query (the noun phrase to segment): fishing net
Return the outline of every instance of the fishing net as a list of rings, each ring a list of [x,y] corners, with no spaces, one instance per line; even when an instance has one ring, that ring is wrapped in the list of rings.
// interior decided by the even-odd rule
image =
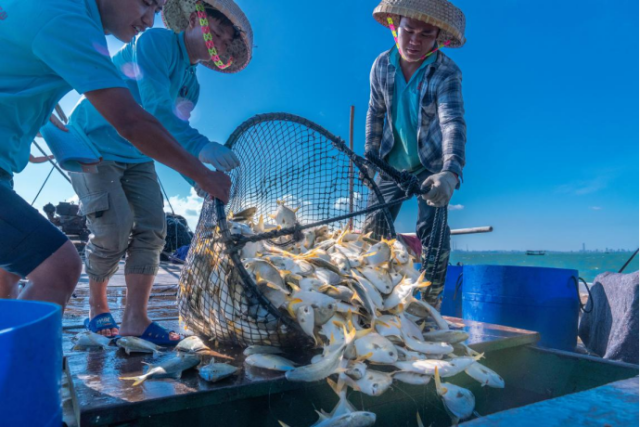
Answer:
[[[349,227],[361,231],[367,213],[377,212],[377,223],[371,228],[375,233],[392,237],[395,233],[390,214],[376,185],[365,173],[361,180],[358,173],[372,164],[349,150],[341,139],[307,119],[284,113],[273,113],[255,116],[244,123],[232,134],[227,143],[239,159],[241,166],[230,172],[232,183],[230,202],[224,207],[219,201],[205,201],[193,241],[182,272],[178,297],[181,320],[192,332],[212,338],[223,344],[248,345],[270,345],[284,347],[304,346],[310,343],[309,337],[301,333],[298,325],[281,307],[277,308],[265,295],[243,263],[242,250],[256,241],[266,241],[273,245],[284,245],[299,241],[304,231],[323,226],[331,232]],[[234,233],[226,219],[254,207],[253,220],[273,214],[282,202],[296,209],[297,225],[256,234]]]

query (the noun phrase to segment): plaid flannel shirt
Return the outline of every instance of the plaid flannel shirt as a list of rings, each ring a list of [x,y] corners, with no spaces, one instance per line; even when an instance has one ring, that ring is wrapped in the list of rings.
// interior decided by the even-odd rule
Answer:
[[[432,173],[447,171],[455,172],[462,182],[462,170],[465,164],[466,125],[464,118],[464,110],[461,85],[462,75],[456,64],[442,52],[438,50],[436,62],[427,66],[423,81],[419,84],[421,112],[418,119],[418,153],[422,165]],[[365,152],[374,151],[383,159],[391,152],[395,142],[390,115],[394,93],[396,69],[389,61],[390,50],[381,54],[375,61],[371,70],[370,78],[371,92],[366,121],[366,133]]]

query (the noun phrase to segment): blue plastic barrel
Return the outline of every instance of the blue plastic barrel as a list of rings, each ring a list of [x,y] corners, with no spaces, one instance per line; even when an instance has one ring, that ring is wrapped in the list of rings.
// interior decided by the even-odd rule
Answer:
[[[58,305],[40,302],[11,300],[0,300],[0,426],[11,426],[58,427],[62,425],[62,410],[60,396],[60,385],[62,369],[62,312]]]
[[[538,346],[572,351],[577,344],[577,334],[579,310],[579,298],[574,279],[578,279],[578,271],[569,269],[483,265],[468,265],[463,268],[464,283],[462,287],[463,319],[508,326],[540,332],[541,337]]]
[[[462,317],[462,287],[456,293],[456,288],[459,282],[463,278],[459,276],[463,271],[463,266],[459,266],[449,265],[447,271],[443,293],[443,298],[440,309],[442,315],[457,317]]]

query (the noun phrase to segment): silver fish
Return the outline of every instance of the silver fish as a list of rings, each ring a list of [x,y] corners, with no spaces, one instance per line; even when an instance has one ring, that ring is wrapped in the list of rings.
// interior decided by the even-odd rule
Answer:
[[[195,336],[191,336],[182,340],[176,345],[175,350],[181,351],[189,353],[197,353],[202,351],[211,350],[208,346],[205,345],[201,338]]]
[[[475,396],[468,390],[450,383],[441,383],[440,379],[439,370],[436,370],[435,375],[436,388],[438,395],[440,395],[444,403],[445,407],[453,419],[454,424],[457,425],[459,420],[464,420],[472,415],[475,405]]]
[[[136,380],[133,384],[135,386],[140,384],[150,378],[174,378],[179,379],[181,376],[183,371],[195,367],[200,363],[200,359],[195,356],[187,354],[171,357],[169,360],[164,361],[157,365],[148,364],[147,372],[143,375],[130,377],[121,377],[120,380]]]
[[[290,371],[295,369],[295,363],[283,357],[272,354],[252,354],[245,359],[245,363],[246,363],[250,366],[265,369],[279,371]]]
[[[315,313],[311,305],[306,304],[304,305],[299,305],[296,310],[296,317],[297,321],[304,333],[316,340],[314,330],[315,323],[314,316],[315,318]]]
[[[416,385],[424,385],[428,384],[431,380],[433,376],[419,374],[410,372],[397,371],[393,373],[393,379],[407,384]]]
[[[279,354],[283,353],[282,349],[277,347],[269,346],[255,345],[251,345],[246,348],[243,352],[244,356],[249,356],[253,354]]]
[[[74,336],[73,340],[76,345],[71,349],[81,351],[96,348],[104,349],[110,346],[111,338],[89,331],[84,331]]]
[[[384,393],[391,385],[393,381],[391,374],[385,372],[381,372],[370,369],[367,369],[364,376],[358,380],[354,380],[347,376],[344,377],[347,383],[351,385],[354,389],[358,390],[370,396],[378,396]]]
[[[164,349],[150,342],[137,337],[129,336],[124,336],[119,338],[115,341],[117,346],[124,349],[129,356],[132,353],[151,353],[155,356],[161,353]]]
[[[212,382],[216,382],[223,379],[235,374],[238,370],[238,368],[232,365],[224,363],[216,363],[212,360],[209,364],[199,368],[199,373],[200,377],[207,381]]]
[[[388,339],[377,333],[373,332],[355,340],[354,344],[356,351],[358,357],[364,356],[370,353],[370,356],[366,359],[374,363],[387,364],[392,364],[396,362],[398,358],[397,350],[393,344]]]
[[[469,334],[463,331],[455,330],[435,330],[423,334],[424,339],[428,341],[436,341],[445,342],[451,344],[456,344],[465,341],[469,338]]]
[[[291,381],[296,381],[311,382],[323,379],[336,372],[339,367],[343,357],[343,353],[346,346],[350,344],[355,336],[356,331],[352,330],[351,332],[345,334],[346,340],[341,344],[336,344],[334,349],[321,360],[317,363],[296,368],[285,373],[286,378]]]
[[[502,377],[492,370],[481,364],[477,362],[470,365],[465,371],[467,374],[476,380],[481,383],[482,386],[487,386],[495,388],[504,388],[505,385],[504,380]]]

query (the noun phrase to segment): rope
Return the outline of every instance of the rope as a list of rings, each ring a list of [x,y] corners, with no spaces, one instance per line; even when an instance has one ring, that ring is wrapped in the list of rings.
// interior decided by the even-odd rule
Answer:
[[[59,173],[71,184],[70,178],[65,173],[52,159],[48,159],[48,160]],[[34,139],[33,143],[43,155],[48,157],[48,153],[47,155],[44,150],[39,146],[35,140]]]
[[[636,254],[638,254],[639,250],[640,249],[636,249],[636,250],[632,255],[622,267],[619,271],[618,273],[622,273],[629,263],[632,261]]]
[[[580,310],[584,313],[592,313],[594,305],[592,295],[589,287],[586,281],[582,277],[577,278],[574,276],[572,276],[576,289],[578,295],[578,299]],[[587,303],[583,305],[580,299],[579,285],[579,281],[583,282],[587,291],[588,295]],[[585,308],[588,304],[591,300],[591,309],[587,311]]]
[[[35,202],[41,193],[43,189],[51,175],[54,169],[53,166],[45,179],[38,192],[31,203],[31,206],[33,206]]]
[[[157,176],[158,182],[159,183],[165,198],[167,201],[173,214],[175,215],[175,212],[170,201],[168,196],[162,183],[159,177],[160,176]]]

